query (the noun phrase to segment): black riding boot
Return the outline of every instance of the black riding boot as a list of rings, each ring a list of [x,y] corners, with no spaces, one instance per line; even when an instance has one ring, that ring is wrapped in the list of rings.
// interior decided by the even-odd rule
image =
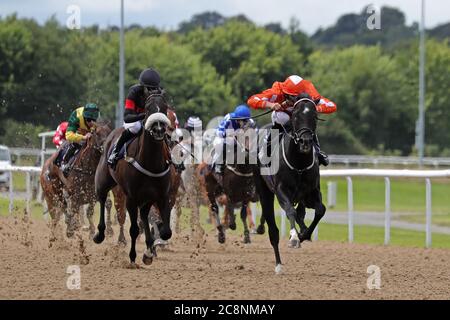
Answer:
[[[121,135],[116,142],[112,151],[108,159],[108,163],[114,170],[117,163],[119,155],[119,153],[125,143],[131,139],[134,135],[132,132],[127,129],[123,131]]]
[[[61,164],[61,169],[64,175],[67,176],[70,166],[69,164],[70,160],[74,155],[78,148],[78,146],[74,143],[70,143],[72,144],[69,144],[68,148],[62,159]]]
[[[328,166],[329,164],[329,160],[328,156],[325,152],[321,151],[319,142],[317,134],[314,134],[313,137],[314,144],[317,152],[318,154],[319,164],[321,164],[324,166]]]

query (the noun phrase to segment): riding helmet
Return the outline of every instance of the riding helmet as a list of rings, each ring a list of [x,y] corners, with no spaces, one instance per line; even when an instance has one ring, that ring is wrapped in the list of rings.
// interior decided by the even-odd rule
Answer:
[[[142,86],[154,88],[158,88],[160,85],[160,77],[159,73],[155,70],[151,68],[148,68],[141,72],[140,76],[139,77],[139,81]]]
[[[281,88],[283,92],[284,93],[290,95],[296,96],[300,93],[302,92],[302,86],[303,88],[302,80],[304,79],[297,75],[290,75],[285,81],[281,83]]]
[[[251,114],[250,110],[248,106],[243,104],[236,107],[236,108],[232,115],[232,118],[238,118],[249,119],[251,116]]]
[[[98,106],[94,103],[87,103],[84,108],[83,113],[83,117],[87,119],[90,119],[97,120],[99,116],[99,110]]]
[[[186,122],[185,127],[188,131],[194,130],[196,128],[201,128],[202,126],[202,120],[197,116],[190,116]]]

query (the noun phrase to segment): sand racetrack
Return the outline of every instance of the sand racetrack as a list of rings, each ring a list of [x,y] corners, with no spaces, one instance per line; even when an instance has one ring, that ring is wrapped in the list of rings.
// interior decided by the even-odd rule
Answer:
[[[374,246],[339,243],[321,241],[304,244],[301,249],[288,249],[284,240],[281,246],[284,270],[282,275],[274,274],[274,258],[267,235],[252,237],[253,244],[243,245],[239,236],[228,236],[226,245],[218,244],[213,231],[206,235],[204,244],[197,248],[188,238],[187,234],[173,238],[170,248],[160,253],[151,266],[144,266],[141,262],[144,246],[143,238],[139,240],[137,261],[141,267],[137,269],[129,269],[128,258],[129,245],[124,249],[115,245],[116,237],[106,239],[102,245],[96,245],[88,239],[86,232],[82,232],[82,239],[49,241],[50,232],[44,220],[33,220],[26,222],[23,218],[1,217],[0,225],[0,299],[297,299],[450,299],[450,250]],[[81,265],[81,290],[68,290],[65,284],[69,276],[65,271],[69,265]],[[368,275],[367,268],[370,264],[381,267],[381,290],[369,290],[366,286]]]

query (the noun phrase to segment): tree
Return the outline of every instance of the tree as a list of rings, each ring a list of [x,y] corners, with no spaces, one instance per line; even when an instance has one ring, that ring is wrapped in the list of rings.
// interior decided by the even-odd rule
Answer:
[[[216,12],[208,12],[210,11],[194,15],[189,21],[185,22],[181,22],[178,29],[178,32],[183,33],[187,33],[196,29],[199,28],[207,30],[224,24],[226,20],[223,16]]]
[[[190,45],[193,50],[202,55],[204,61],[212,64],[219,74],[223,75],[225,79],[233,87],[233,94],[242,101],[246,101],[248,97],[256,92],[271,86],[273,82],[282,79],[293,73],[301,73],[304,59],[298,49],[292,42],[289,36],[282,36],[247,23],[229,21],[224,25],[207,31],[197,30],[189,34],[181,41]]]
[[[408,80],[401,72],[399,65],[389,56],[383,55],[379,46],[373,47],[354,46],[344,50],[334,50],[327,52],[319,51],[312,54],[310,59],[312,74],[311,78],[321,94],[335,101],[338,106],[336,117],[341,120],[357,139],[361,141],[363,145],[370,149],[383,151],[388,150],[399,150],[405,155],[409,154],[414,140],[414,125],[416,117],[416,101],[411,101],[410,88]]]

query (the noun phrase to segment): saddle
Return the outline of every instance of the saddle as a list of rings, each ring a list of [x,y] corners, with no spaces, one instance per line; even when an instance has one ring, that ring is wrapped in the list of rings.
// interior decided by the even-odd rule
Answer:
[[[118,154],[118,161],[125,158],[127,151],[128,146],[137,138],[138,138],[138,134],[131,138],[131,139],[124,143],[124,144],[120,150]],[[108,152],[108,158],[112,152],[113,148],[111,148]]]

